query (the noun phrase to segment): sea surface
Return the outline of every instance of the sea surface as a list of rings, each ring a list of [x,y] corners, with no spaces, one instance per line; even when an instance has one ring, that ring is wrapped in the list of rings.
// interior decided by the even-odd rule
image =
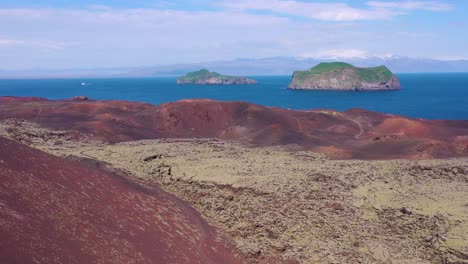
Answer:
[[[176,85],[176,77],[151,78],[65,79],[40,79],[0,80],[0,96],[35,96],[53,99],[62,99],[80,95],[88,96],[93,99],[109,99],[135,101],[157,104],[191,98],[204,98],[227,101],[244,101],[263,105],[303,110],[320,108],[324,109],[346,110],[352,108],[363,108],[369,110],[402,115],[415,118],[464,120],[468,120],[468,73],[429,73],[413,74],[397,74],[401,82],[402,90],[396,91],[363,92],[313,91],[304,91],[286,90],[291,76],[249,76],[260,82],[255,85]],[[84,82],[90,85],[80,85]]]

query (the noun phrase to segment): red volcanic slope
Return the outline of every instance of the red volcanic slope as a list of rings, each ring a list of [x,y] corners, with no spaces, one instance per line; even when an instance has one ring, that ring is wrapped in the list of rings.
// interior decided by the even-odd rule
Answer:
[[[8,140],[0,137],[0,263],[183,263],[239,263],[231,251],[217,241],[214,232],[195,211],[181,201],[155,187],[150,189],[133,184],[113,173],[56,157]]]
[[[170,137],[188,138],[193,137],[215,137],[228,140],[235,140],[261,145],[297,144],[304,148],[324,152],[333,157],[342,158],[420,158],[468,156],[468,121],[434,121],[408,118],[356,109],[340,112],[328,110],[294,111],[277,108],[272,108],[241,102],[222,102],[207,100],[186,100],[154,106],[149,104],[120,101],[64,100],[55,101],[33,98],[0,97],[0,119],[15,118],[25,119],[53,129],[74,130],[94,135],[98,139],[113,142]]]

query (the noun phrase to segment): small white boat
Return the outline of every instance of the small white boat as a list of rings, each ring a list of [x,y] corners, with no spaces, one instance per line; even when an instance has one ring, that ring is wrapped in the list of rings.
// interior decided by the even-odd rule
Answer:
[[[81,86],[85,86],[92,85],[91,83],[87,83],[83,82],[82,81]]]

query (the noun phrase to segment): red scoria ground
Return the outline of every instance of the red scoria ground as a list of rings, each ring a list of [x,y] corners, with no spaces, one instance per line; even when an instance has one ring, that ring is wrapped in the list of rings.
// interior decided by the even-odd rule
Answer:
[[[96,167],[94,162],[88,165],[56,157],[0,137],[0,263],[179,263],[240,263],[235,254],[218,239],[214,230],[206,224],[197,212],[185,203],[155,186],[146,186],[127,180],[121,172],[111,171]]]
[[[98,161],[77,162],[55,157],[0,137],[0,263],[237,263],[250,260],[241,259],[189,205],[160,189],[156,182],[141,182],[136,177],[128,178],[124,173],[111,169]],[[343,112],[328,110],[294,111],[239,102],[223,102],[208,100],[186,100],[159,105],[118,101],[94,101],[83,97],[65,100],[49,100],[41,98],[0,97],[0,121],[11,119],[25,120],[51,130],[65,130],[64,140],[79,141],[88,137],[107,142],[117,142],[165,138],[216,138],[247,143],[259,146],[288,145],[293,149],[305,149],[324,153],[333,158],[342,159],[390,159],[401,158],[418,159],[468,156],[468,120],[454,121],[414,119],[356,109]],[[304,212],[310,212],[310,219],[317,219],[317,209],[331,206],[341,212],[338,202],[323,203],[322,195],[332,199],[337,182],[324,180],[320,174],[310,176],[310,167],[302,171],[304,178],[316,185],[320,182],[327,191],[317,194],[319,200],[307,199],[302,201],[279,195],[276,187],[271,196],[275,206],[260,210],[250,204],[262,200],[246,194],[244,199],[222,209],[225,217],[215,218],[220,214],[214,206],[198,206],[204,214],[212,216],[210,220],[245,221],[240,215],[252,215],[246,219],[255,229],[260,240],[265,238],[261,223],[270,223],[270,212],[276,210],[276,204],[290,204],[289,208],[298,208],[296,203],[305,202],[295,219],[288,213],[287,223],[295,222],[301,227]],[[172,183],[172,192],[195,204],[209,205],[224,201],[225,189],[220,189],[218,193],[201,184],[199,189],[193,188],[192,180],[185,182],[179,179]],[[357,165],[359,172],[351,176],[371,179],[381,174],[368,175]],[[465,167],[450,168],[446,169],[455,175],[464,174]],[[396,170],[396,176],[414,178],[403,170]],[[348,219],[337,214],[330,214],[337,222]],[[341,202],[350,208],[354,206],[347,198]],[[310,201],[325,205],[321,207],[311,207]],[[265,263],[281,263],[277,261],[266,258]],[[213,199],[199,199],[199,193]],[[243,234],[244,230],[234,229],[233,233]],[[311,190],[304,187],[303,194],[310,194]],[[119,156],[130,161],[136,157]],[[12,129],[12,135],[24,131]],[[302,190],[293,186],[292,190],[297,193]],[[353,184],[347,184],[346,188],[352,189]],[[425,219],[413,214],[414,219]],[[332,231],[340,229],[333,225]],[[424,167],[420,167],[425,171],[432,171]],[[392,235],[396,232],[386,230]]]
[[[278,108],[274,108],[240,102],[223,102],[208,100],[185,100],[159,105],[154,105],[122,101],[96,101],[83,98],[56,101],[39,98],[0,97],[0,120],[16,118],[37,123],[46,128],[65,130],[74,130],[92,135],[97,139],[110,142],[118,142],[145,139],[170,138],[216,138],[239,141],[261,146],[294,144],[301,148],[322,152],[333,158],[385,159],[404,158],[414,159],[455,157],[468,156],[468,120],[454,121],[414,119],[356,109],[343,112],[328,110],[294,111]]]

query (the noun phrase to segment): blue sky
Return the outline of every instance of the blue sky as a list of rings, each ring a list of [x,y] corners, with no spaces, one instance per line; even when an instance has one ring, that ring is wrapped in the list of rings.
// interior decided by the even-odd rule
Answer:
[[[347,0],[324,1],[274,0],[183,0],[165,1],[133,0],[79,1],[51,0],[39,1],[0,0],[0,56],[2,60],[1,69],[129,67],[244,58],[257,58],[277,56],[314,57],[329,57],[402,56],[443,59],[468,59],[468,1],[426,1],[422,0],[392,1],[369,1]]]

